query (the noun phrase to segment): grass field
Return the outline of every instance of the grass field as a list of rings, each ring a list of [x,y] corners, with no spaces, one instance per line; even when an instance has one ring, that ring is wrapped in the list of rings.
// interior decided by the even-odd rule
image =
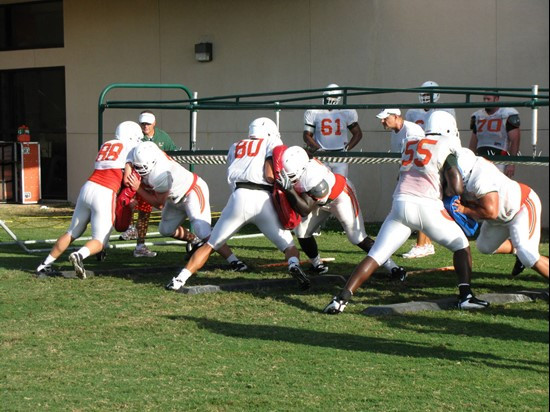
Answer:
[[[367,306],[453,296],[457,293],[455,275],[452,271],[413,275],[402,285],[380,275],[360,289],[344,313],[336,317],[319,313],[342,284],[318,285],[303,293],[297,287],[267,288],[250,291],[187,295],[165,291],[163,287],[182,264],[183,245],[152,246],[160,254],[154,259],[131,258],[131,248],[110,250],[106,261],[99,263],[92,257],[85,261],[87,269],[108,273],[85,280],[60,278],[37,279],[31,273],[46,253],[25,253],[19,246],[0,244],[0,411],[62,410],[79,411],[131,410],[136,411],[238,411],[242,410],[321,411],[331,410],[354,411],[430,411],[499,410],[547,411],[549,407],[549,352],[548,303],[541,301],[491,306],[488,310],[475,312],[453,310],[371,318],[361,313]],[[254,268],[249,274],[224,271],[225,261],[215,255],[201,272],[189,280],[188,285],[217,284],[260,279],[287,279],[286,267],[263,267],[283,260],[281,255],[264,237],[230,241],[235,253]],[[473,288],[476,293],[547,289],[549,284],[530,269],[515,279],[509,275],[515,259],[511,256],[481,256],[472,241],[474,268]],[[0,217],[21,240],[57,238],[67,227],[70,208],[15,206],[0,205]],[[336,258],[330,265],[330,274],[348,275],[364,255],[349,243],[336,226],[330,225],[317,240],[323,256]],[[411,271],[451,265],[451,253],[436,245],[436,256],[416,260],[394,259]],[[71,270],[65,254],[57,263],[61,270]],[[12,240],[0,227],[0,243]],[[540,252],[548,256],[548,240],[546,235]],[[48,248],[45,244],[26,244],[29,249]],[[412,239],[398,251],[398,255],[410,249]],[[367,230],[374,236],[378,227],[372,224]],[[157,231],[154,222],[149,231]]]

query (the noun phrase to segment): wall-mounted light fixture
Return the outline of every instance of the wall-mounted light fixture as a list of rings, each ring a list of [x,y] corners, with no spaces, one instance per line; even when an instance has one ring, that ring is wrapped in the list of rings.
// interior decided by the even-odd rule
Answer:
[[[204,42],[205,43],[201,43],[195,44],[195,59],[200,62],[207,62],[212,61],[212,43]]]

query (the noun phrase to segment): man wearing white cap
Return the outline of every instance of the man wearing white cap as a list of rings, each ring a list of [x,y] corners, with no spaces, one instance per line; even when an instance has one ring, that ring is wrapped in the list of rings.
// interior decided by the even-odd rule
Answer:
[[[391,136],[390,151],[393,153],[402,153],[403,149],[403,142],[411,137],[420,138],[424,137],[424,130],[418,125],[412,122],[403,119],[400,109],[394,108],[385,109],[376,115],[377,118],[381,120],[381,123],[386,130],[391,130]]]
[[[150,216],[153,207],[145,201],[139,194],[137,197],[138,203],[136,207],[138,211],[137,228],[131,225],[128,230],[121,235],[121,239],[128,240],[136,238],[137,242],[134,252],[134,257],[155,257],[157,253],[148,249],[145,243],[145,238],[147,233]],[[166,132],[156,127],[156,120],[155,116],[151,111],[145,110],[139,114],[138,121],[143,133],[142,141],[146,142],[150,141],[156,144],[162,151],[169,151],[180,150]]]

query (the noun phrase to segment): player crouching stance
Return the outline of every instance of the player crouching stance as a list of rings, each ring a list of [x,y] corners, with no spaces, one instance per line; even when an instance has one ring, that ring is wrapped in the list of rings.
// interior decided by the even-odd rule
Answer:
[[[133,167],[141,177],[141,181],[131,173],[125,174],[130,187],[135,190],[146,202],[162,211],[159,231],[162,236],[168,236],[185,241],[197,247],[208,239],[211,233],[211,213],[209,199],[209,188],[205,181],[196,174],[189,171],[168,156],[153,142],[143,142],[136,147],[133,162]],[[234,271],[245,271],[248,267],[236,257],[224,241],[217,250],[228,262]],[[195,233],[190,232],[181,225],[185,218],[189,219]]]
[[[290,275],[296,279],[303,290],[309,288],[310,282],[299,264],[299,252],[294,244],[291,232],[282,227],[272,201],[274,174],[272,155],[274,148],[282,144],[279,132],[275,123],[267,118],[258,118],[250,124],[248,137],[233,144],[229,150],[227,162],[228,164],[227,181],[234,189],[213,230],[208,242],[197,250],[192,256],[185,268],[167,285],[167,289],[178,290],[182,287],[190,276],[204,266],[212,252],[218,249],[234,234],[245,225],[251,223],[257,226],[262,233],[283,252],[287,261]]]
[[[463,173],[464,183],[464,195],[455,204],[457,211],[482,222],[479,236],[476,241],[477,249],[484,254],[516,254],[516,262],[511,274],[515,276],[522,272],[526,267],[531,268],[547,279],[549,278],[549,260],[547,256],[541,256],[539,250],[541,231],[541,202],[538,195],[527,185],[514,181],[499,170],[497,166],[481,157],[475,155],[470,149],[462,148],[458,156],[458,164]]]
[[[439,111],[432,114],[427,120],[425,138],[419,139],[414,138],[404,142],[405,148],[402,155],[399,181],[394,192],[392,208],[385,220],[374,244],[368,255],[355,269],[343,289],[324,309],[324,313],[337,314],[343,311],[356,290],[370,277],[379,266],[381,262],[385,262],[409,237],[414,229],[422,231],[432,239],[453,252],[453,262],[458,278],[459,297],[458,308],[463,309],[482,309],[488,307],[489,303],[474,297],[470,284],[472,269],[472,259],[468,240],[462,230],[445,209],[442,200],[443,187],[441,173],[444,174],[447,196],[461,195],[463,191],[463,180],[457,165],[457,160],[454,153],[459,149],[452,140],[458,138],[458,131],[454,117],[447,112]]]
[[[110,234],[113,228],[113,217],[115,213],[115,201],[117,193],[121,186],[125,165],[130,159],[132,149],[140,142],[142,135],[141,128],[136,122],[126,121],[118,125],[115,132],[115,139],[105,142],[101,147],[95,160],[94,171],[80,190],[70,226],[66,233],[59,237],[46,258],[36,269],[36,275],[57,275],[61,273],[52,268],[52,263],[78,238],[84,233],[89,222],[91,223],[92,239],[88,241],[77,251],[70,254],[69,259],[73,266],[76,274],[80,279],[85,279],[87,275],[83,262],[88,256],[100,253],[108,242]]]
[[[310,259],[312,263],[313,270],[319,274],[326,273],[329,268],[321,262],[316,241],[313,234],[331,215],[335,216],[341,224],[350,242],[368,253],[374,243],[373,239],[367,236],[363,218],[353,183],[342,175],[333,173],[330,169],[316,159],[310,159],[305,150],[298,146],[293,146],[286,149],[282,156],[283,169],[277,183],[283,188],[291,205],[303,218],[302,222],[296,227],[295,231],[302,249]],[[406,272],[388,257],[382,264],[394,277],[404,281],[406,277]]]

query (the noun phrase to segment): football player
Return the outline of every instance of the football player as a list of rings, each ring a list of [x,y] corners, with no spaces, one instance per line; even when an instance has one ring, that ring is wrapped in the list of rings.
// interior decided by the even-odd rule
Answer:
[[[126,121],[118,125],[115,132],[115,139],[105,142],[101,147],[96,157],[93,172],[81,189],[77,201],[70,226],[66,233],[59,237],[46,258],[36,269],[36,275],[60,275],[59,271],[53,269],[52,264],[73,242],[83,234],[87,227],[88,223],[91,223],[92,239],[86,242],[84,246],[69,255],[69,259],[73,266],[77,276],[83,279],[87,278],[83,262],[88,257],[102,252],[104,247],[108,242],[110,234],[113,228],[113,220],[116,196],[121,186],[125,165],[131,158],[131,151],[138,144],[142,137],[141,128],[136,122]]]
[[[324,93],[323,104],[335,106],[335,109],[307,110],[304,115],[304,126],[303,139],[310,155],[318,151],[346,152],[354,148],[362,138],[362,131],[358,123],[358,118],[357,111],[353,109],[340,109],[337,107],[342,101],[342,92],[337,84],[329,84]],[[348,172],[348,164],[330,162],[326,164],[333,172],[341,175],[347,178]],[[351,139],[348,139],[348,129],[351,133]]]
[[[304,149],[298,146],[292,146],[285,150],[282,157],[283,166],[278,183],[286,193],[291,205],[302,217],[302,222],[296,227],[295,231],[302,249],[310,259],[313,271],[319,274],[328,273],[328,268],[321,260],[313,233],[332,215],[340,222],[350,242],[368,253],[374,241],[366,234],[363,217],[353,184],[348,178],[335,173],[316,159],[310,159]],[[382,264],[394,277],[404,281],[406,277],[406,272],[389,258]]]
[[[405,115],[405,120],[417,124],[424,130],[428,118],[436,111],[444,111],[450,113],[455,119],[456,117],[455,110],[451,108],[420,108],[408,110]],[[421,232],[418,232],[418,236],[416,244],[412,247],[410,251],[403,254],[403,258],[420,258],[435,254],[434,246],[431,242],[430,238]],[[426,91],[418,94],[419,103],[424,104],[435,103],[439,101],[440,97],[440,93],[433,91]],[[426,81],[419,87],[424,88],[435,88],[439,87],[439,84],[433,81]],[[460,139],[455,143],[459,146],[461,145]]]
[[[516,262],[512,271],[512,275],[517,275],[523,271],[525,267],[531,268],[544,277],[548,279],[549,275],[549,260],[547,256],[540,256],[539,249],[541,233],[541,202],[537,194],[528,186],[510,179],[493,164],[482,157],[475,156],[473,152],[465,148],[458,153],[458,164],[463,174],[465,187],[463,196],[455,202],[458,211],[482,222],[480,232],[476,242],[477,247],[480,252],[486,254],[516,254]]]
[[[277,126],[271,119],[263,117],[254,120],[249,126],[248,137],[233,144],[229,150],[227,162],[228,163],[227,180],[233,191],[214,228],[208,241],[194,253],[185,268],[165,287],[170,290],[178,290],[183,287],[190,276],[204,266],[212,252],[219,249],[234,234],[246,224],[252,223],[284,253],[290,275],[296,279],[303,290],[310,286],[310,282],[300,266],[299,261],[299,252],[293,241],[292,233],[282,227],[272,202],[272,196],[274,177],[272,154],[274,148],[282,144]]]
[[[488,107],[477,111],[472,115],[470,125],[472,132],[469,148],[479,156],[508,155],[517,155],[519,150],[521,137],[520,128],[520,120],[518,111],[514,108],[498,107]],[[508,177],[512,178],[515,173],[515,165],[498,165],[497,167]],[[499,96],[495,95],[485,95],[482,101],[490,103],[499,101]]]
[[[468,240],[462,230],[445,210],[442,200],[443,189],[441,173],[445,175],[446,195],[460,195],[463,191],[462,177],[458,169],[455,153],[460,148],[455,145],[458,135],[458,131],[454,117],[447,112],[437,111],[430,116],[426,125],[425,138],[408,141],[401,158],[400,178],[393,195],[392,209],[386,218],[368,255],[355,269],[341,292],[324,309],[324,313],[337,314],[342,312],[355,292],[372,274],[386,260],[407,240],[413,230],[424,231],[437,242],[453,252],[453,262],[458,278],[459,298],[458,307],[462,309],[482,309],[488,306],[488,302],[476,298],[471,290],[470,281],[472,269],[472,259]]]
[[[169,157],[153,142],[142,142],[136,147],[132,162],[134,168],[141,177],[140,181],[132,174],[127,174],[128,186],[135,190],[148,204],[162,210],[159,232],[163,236],[168,236],[180,240],[186,241],[188,245],[193,245],[188,250],[190,255],[209,238],[211,231],[211,214],[209,198],[209,189],[207,183],[196,174],[191,172]],[[222,244],[218,251],[228,261],[233,271],[245,271],[248,267],[234,255],[226,244]],[[195,233],[186,230],[181,224],[187,217]]]

